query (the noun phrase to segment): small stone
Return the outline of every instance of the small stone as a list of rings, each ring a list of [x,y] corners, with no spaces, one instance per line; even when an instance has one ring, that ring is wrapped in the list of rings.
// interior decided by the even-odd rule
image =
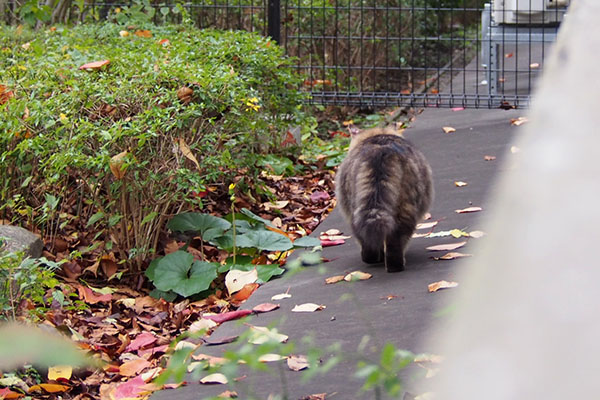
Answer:
[[[40,238],[31,232],[23,228],[10,225],[0,225],[0,251],[15,252],[24,251],[26,255],[33,258],[37,258],[41,257],[43,249],[43,244]]]

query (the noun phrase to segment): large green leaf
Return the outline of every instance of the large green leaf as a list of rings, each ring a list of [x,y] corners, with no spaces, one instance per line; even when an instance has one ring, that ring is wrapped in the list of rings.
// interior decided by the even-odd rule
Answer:
[[[318,246],[322,246],[321,245],[320,239],[313,237],[308,236],[304,236],[295,240],[293,243],[294,247],[306,247],[310,248]]]
[[[280,268],[278,264],[263,265],[243,264],[237,264],[230,267],[230,269],[235,269],[243,271],[248,271],[257,268],[258,278],[257,283],[264,283],[270,280],[273,276],[277,276],[282,274],[286,270]]]
[[[245,208],[242,208],[241,211],[242,214],[248,217],[252,220],[263,223],[264,224],[268,226],[274,227],[271,221],[265,219],[255,214],[251,211]]]
[[[217,276],[217,270],[218,264],[199,261],[194,261],[193,255],[181,250],[169,254],[162,258],[154,270],[154,284],[156,288],[163,291],[167,291],[171,290],[182,296],[187,297],[198,293],[209,288],[210,284]]]
[[[222,218],[216,217],[209,214],[195,213],[190,212],[179,214],[172,218],[167,225],[167,228],[173,231],[185,232],[188,231],[195,231],[199,233],[203,240],[208,241],[220,236],[228,229],[231,227],[231,223]]]
[[[290,239],[280,234],[266,230],[262,231],[251,231],[236,237],[236,246],[239,248],[256,248],[261,250],[274,251],[283,251],[291,249],[293,245]]]

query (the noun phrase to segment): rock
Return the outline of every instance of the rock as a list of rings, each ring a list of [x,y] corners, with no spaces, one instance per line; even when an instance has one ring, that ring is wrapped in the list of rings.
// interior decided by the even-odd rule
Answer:
[[[16,252],[17,251],[25,251],[26,255],[35,258],[41,257],[43,248],[43,243],[38,236],[23,228],[9,225],[0,225],[0,251]]]

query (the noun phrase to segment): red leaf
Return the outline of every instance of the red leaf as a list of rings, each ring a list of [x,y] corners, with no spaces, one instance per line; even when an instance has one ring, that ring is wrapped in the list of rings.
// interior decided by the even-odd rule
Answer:
[[[86,70],[84,69],[93,70],[97,70],[110,63],[110,60],[100,60],[102,61],[97,61],[85,64],[79,67],[80,70]]]
[[[17,399],[22,397],[25,395],[20,393],[12,391],[8,388],[0,388],[0,399],[6,399],[4,400],[13,399]]]
[[[126,348],[126,351],[130,352],[135,351],[154,343],[157,341],[157,337],[153,334],[149,332],[143,332],[136,337]]]
[[[263,313],[272,311],[279,308],[280,306],[279,304],[269,303],[263,303],[256,306],[251,310],[254,312],[259,313]]]
[[[322,191],[314,191],[310,196],[310,198],[311,202],[316,203],[320,202],[321,201],[329,200],[330,199],[330,195],[326,192]]]
[[[141,376],[136,376],[136,377],[117,386],[114,395],[114,399],[117,400],[128,398],[136,398],[145,391],[143,387],[146,383]]]
[[[151,348],[138,350],[137,354],[140,356],[143,356],[147,354],[152,354],[165,353],[169,346],[167,345],[162,345],[154,347]]]
[[[215,315],[203,315],[202,318],[209,319],[217,323],[221,323],[227,321],[236,319],[241,318],[248,315],[253,312],[250,310],[237,310]]]
[[[92,290],[88,287],[80,285],[78,285],[77,288],[79,295],[80,299],[84,300],[87,304],[95,304],[101,302],[110,302],[112,299],[112,295],[108,294],[100,295],[102,294],[97,294]]]
[[[340,245],[345,243],[345,240],[343,239],[332,240],[324,239],[320,239],[322,247],[326,247]]]

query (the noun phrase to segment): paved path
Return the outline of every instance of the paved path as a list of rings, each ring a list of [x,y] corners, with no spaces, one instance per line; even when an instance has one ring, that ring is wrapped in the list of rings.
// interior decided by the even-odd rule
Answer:
[[[425,246],[460,241],[451,237],[413,239],[407,254],[407,268],[403,273],[387,274],[382,265],[370,266],[361,262],[357,244],[351,239],[341,246],[324,248],[323,256],[331,260],[321,268],[310,267],[291,277],[283,277],[261,286],[241,308],[250,309],[259,303],[270,302],[273,295],[289,291],[293,298],[278,301],[282,308],[272,312],[251,316],[246,322],[260,326],[277,325],[277,329],[297,344],[296,353],[303,354],[307,350],[302,338],[312,337],[316,346],[324,348],[337,342],[348,356],[354,355],[364,335],[371,337],[366,352],[379,351],[385,342],[392,342],[396,347],[419,353],[428,351],[424,343],[428,329],[441,310],[449,305],[458,288],[428,294],[427,284],[441,280],[454,280],[461,267],[461,260],[435,261],[431,256],[441,256],[446,252],[427,252]],[[511,141],[521,128],[511,125],[510,119],[524,115],[524,110],[463,110],[459,111],[428,109],[421,113],[405,134],[427,157],[433,169],[436,195],[431,212],[433,220],[441,220],[434,230],[439,231],[457,228],[467,231],[478,230],[485,231],[486,197],[494,185],[496,175],[504,168],[506,159],[514,156],[510,151]],[[375,399],[374,392],[359,392],[362,383],[354,377],[356,361],[348,360],[339,364],[324,376],[317,376],[307,383],[301,381],[302,372],[291,371],[282,363],[281,373],[270,363],[275,372],[271,374],[253,372],[233,387],[245,400],[252,392],[258,399],[267,399],[269,395],[287,393],[291,400],[318,393],[328,393],[327,399]],[[187,400],[214,396],[228,389],[223,385],[201,385],[191,383],[185,387],[155,393],[151,399]],[[332,285],[325,285],[325,277],[348,273],[355,270],[361,270],[373,274],[370,280],[353,283],[342,282]],[[315,234],[335,227],[350,235],[350,229],[338,211],[334,211],[319,227]],[[214,332],[213,340],[239,334],[247,328],[235,322],[226,322]],[[423,368],[411,367],[402,374],[407,391],[416,392],[414,381],[423,375]],[[326,305],[326,309],[312,313],[291,313],[294,305],[308,302]],[[236,349],[238,344],[202,347],[201,353],[221,356],[226,349]],[[480,213],[458,214],[454,210],[472,206],[484,207]],[[474,251],[474,242],[484,239],[471,239],[461,251],[467,253]],[[455,127],[456,132],[447,134],[442,131],[443,126]],[[466,187],[456,187],[454,181],[468,182]],[[495,161],[484,161],[485,155],[496,156]],[[322,358],[324,363],[332,355],[326,354]]]

